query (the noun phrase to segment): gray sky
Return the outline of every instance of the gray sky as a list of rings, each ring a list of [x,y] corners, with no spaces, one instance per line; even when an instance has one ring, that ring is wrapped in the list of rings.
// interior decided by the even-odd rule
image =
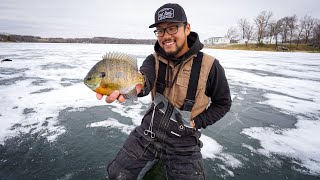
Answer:
[[[300,18],[307,14],[315,18],[320,18],[320,0],[214,0],[196,0],[184,1],[180,0],[176,1],[159,0],[155,1],[147,0],[115,0],[111,1],[103,0],[0,0],[0,32],[15,34],[32,35],[44,37],[90,37],[101,36],[127,38],[155,38],[152,31],[148,26],[154,22],[154,12],[162,5],[168,2],[173,2],[178,3],[185,9],[192,31],[198,32],[201,41],[212,36],[224,36],[230,26],[237,26],[237,21],[241,18],[246,18],[252,22],[255,17],[262,11],[272,11],[274,15],[272,19],[277,19],[295,14]]]

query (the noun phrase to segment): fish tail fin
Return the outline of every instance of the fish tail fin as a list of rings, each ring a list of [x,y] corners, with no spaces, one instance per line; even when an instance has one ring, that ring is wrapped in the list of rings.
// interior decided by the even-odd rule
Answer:
[[[138,75],[138,83],[136,84],[141,84],[142,85],[142,89],[144,89],[145,84],[146,80],[145,74],[144,76],[143,74],[139,72]]]

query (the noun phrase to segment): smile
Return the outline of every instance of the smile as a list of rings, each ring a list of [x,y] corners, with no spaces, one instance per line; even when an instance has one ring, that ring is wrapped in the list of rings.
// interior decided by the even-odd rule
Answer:
[[[169,41],[165,41],[162,43],[166,46],[170,46],[174,44],[175,42],[175,40],[171,40]]]

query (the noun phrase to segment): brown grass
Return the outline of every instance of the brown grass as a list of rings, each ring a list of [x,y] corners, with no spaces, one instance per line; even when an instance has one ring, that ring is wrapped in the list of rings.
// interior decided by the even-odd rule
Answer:
[[[283,45],[278,45],[278,49],[274,44],[259,44],[261,45],[253,44],[248,44],[248,46],[247,46],[244,44],[229,44],[231,45],[208,46],[208,48],[219,49],[238,50],[242,50],[261,51],[275,51],[294,52],[305,52],[316,53],[320,53],[320,48],[312,47],[314,46],[309,46],[305,44],[299,44],[298,48],[296,44],[292,44],[291,47],[289,44]],[[280,48],[280,47],[284,47],[285,48]],[[284,50],[287,49],[289,50]]]

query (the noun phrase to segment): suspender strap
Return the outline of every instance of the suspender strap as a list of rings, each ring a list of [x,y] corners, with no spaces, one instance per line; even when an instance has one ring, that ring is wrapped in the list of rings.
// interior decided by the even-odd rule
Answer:
[[[164,91],[166,87],[165,77],[166,75],[166,67],[167,65],[161,61],[159,61],[158,78],[157,76],[156,87],[156,91],[161,94],[163,94]]]
[[[183,110],[187,111],[191,111],[193,107],[194,106],[196,93],[199,79],[201,69],[201,65],[203,57],[203,53],[201,52],[200,51],[194,59],[192,65],[191,73],[190,75],[188,87],[187,94],[185,101],[184,100]]]

